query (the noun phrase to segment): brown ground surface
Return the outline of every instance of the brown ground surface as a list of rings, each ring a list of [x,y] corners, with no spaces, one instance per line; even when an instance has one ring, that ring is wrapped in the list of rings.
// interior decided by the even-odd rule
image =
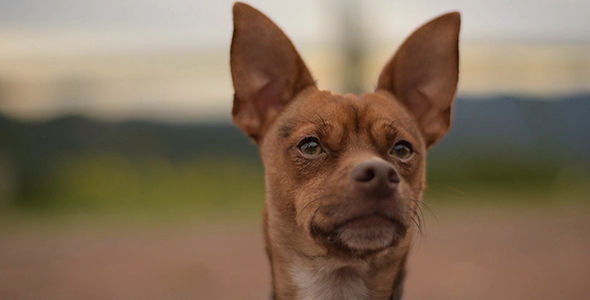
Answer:
[[[268,266],[264,255],[261,236],[258,226],[201,226],[163,230],[107,230],[83,229],[53,234],[0,233],[0,299],[208,299],[266,299],[269,293]],[[590,213],[500,212],[491,213],[463,212],[437,214],[438,221],[428,217],[425,236],[416,242],[410,259],[405,299],[479,299],[537,299],[590,299]]]

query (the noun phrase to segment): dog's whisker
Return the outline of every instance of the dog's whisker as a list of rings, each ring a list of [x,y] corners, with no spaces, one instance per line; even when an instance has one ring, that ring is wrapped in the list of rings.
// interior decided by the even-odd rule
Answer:
[[[417,208],[420,214],[420,218],[422,223],[423,223],[424,231],[425,233],[426,220],[424,216],[423,210],[421,205],[417,206]],[[422,204],[422,202],[419,203]]]
[[[419,218],[416,218],[412,217],[411,219],[413,222],[417,227],[420,234],[421,235],[423,235],[421,224],[419,220]]]
[[[457,188],[444,184],[436,182],[432,182],[432,180],[429,184],[429,186],[436,186],[437,188],[441,188],[446,190],[447,191],[451,191],[459,194],[463,196],[468,194],[467,193],[467,192]]]
[[[421,201],[420,204],[422,206],[427,209],[434,218],[437,224],[438,224],[438,220],[436,216],[430,207],[425,203]]]
[[[413,218],[417,218],[419,222],[418,227],[420,235],[425,235],[425,220],[423,212],[421,206],[423,202],[419,200],[410,198],[405,198],[405,199],[413,202],[416,204],[415,209],[412,209]]]

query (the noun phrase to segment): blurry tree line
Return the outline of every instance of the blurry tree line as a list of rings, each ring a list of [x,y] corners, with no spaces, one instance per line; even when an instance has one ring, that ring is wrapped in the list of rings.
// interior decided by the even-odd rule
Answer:
[[[169,210],[189,208],[208,209],[232,208],[237,210],[261,207],[264,195],[263,171],[259,161],[256,147],[232,124],[166,124],[143,121],[133,121],[117,123],[100,122],[81,117],[71,116],[40,123],[29,123],[0,116],[0,206],[26,210],[77,210],[100,211],[139,209]],[[576,95],[550,100],[529,99],[507,96],[476,100],[460,99],[456,102],[452,131],[429,154],[429,187],[427,194],[453,199],[481,193],[518,192],[534,195],[572,190],[575,199],[590,202],[590,197],[584,197],[590,188],[590,95]]]

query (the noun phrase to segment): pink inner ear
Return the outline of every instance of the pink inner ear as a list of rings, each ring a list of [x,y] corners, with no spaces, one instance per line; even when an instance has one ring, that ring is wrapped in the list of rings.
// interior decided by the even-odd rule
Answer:
[[[407,92],[404,98],[409,99],[405,104],[409,109],[419,123],[420,123],[423,118],[432,107],[432,103],[428,101],[428,95],[420,89],[414,89]]]
[[[285,89],[286,85],[286,79],[277,76],[274,80],[267,80],[265,85],[259,89],[256,95],[256,107],[257,113],[260,118],[264,120],[268,120],[284,108],[285,103],[282,101],[284,97],[283,93]]]
[[[248,88],[249,92],[248,94],[248,98],[252,97],[254,95],[264,87],[269,84],[271,80],[269,75],[268,77],[264,72],[253,66],[250,66],[248,72],[249,76],[249,80]]]

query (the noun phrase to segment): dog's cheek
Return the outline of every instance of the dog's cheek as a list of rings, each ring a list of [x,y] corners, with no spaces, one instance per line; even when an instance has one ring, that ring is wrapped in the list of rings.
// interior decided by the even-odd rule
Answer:
[[[296,218],[299,226],[307,226],[312,216],[317,210],[318,207],[323,201],[321,196],[327,186],[331,187],[327,182],[329,175],[328,170],[335,168],[329,158],[323,156],[312,158],[307,158],[295,152],[298,150],[292,150],[287,156],[285,160],[289,165],[286,174],[290,181],[289,186],[293,187],[292,193],[295,200],[295,207],[297,214]]]
[[[297,185],[306,185],[310,181],[316,181],[320,180],[324,177],[323,173],[333,167],[331,161],[327,158],[325,154],[322,154],[317,157],[311,158],[305,157],[299,153],[297,149],[292,149],[288,152],[287,159],[290,165],[289,172],[291,176],[296,182]]]
[[[303,229],[308,232],[311,230],[310,226],[312,219],[320,206],[322,202],[321,194],[323,182],[317,179],[307,181],[305,184],[299,186],[294,192],[294,202],[296,214],[295,219],[298,227]]]
[[[403,184],[409,187],[408,193],[412,195],[413,199],[419,199],[418,197],[421,192],[425,187],[426,175],[426,163],[425,165],[426,156],[421,154],[418,155],[411,161],[407,163],[403,163],[397,162],[396,167],[402,179]],[[404,187],[402,185],[402,190]]]

